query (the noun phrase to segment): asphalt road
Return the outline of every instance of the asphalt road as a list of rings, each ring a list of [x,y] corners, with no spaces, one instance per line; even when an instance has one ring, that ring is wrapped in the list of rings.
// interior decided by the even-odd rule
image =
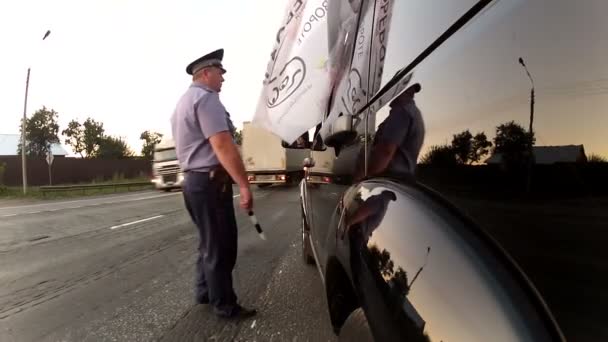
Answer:
[[[260,189],[254,193],[256,212],[268,238],[266,242],[260,240],[247,217],[238,209],[239,237],[239,253],[234,275],[236,291],[244,305],[256,307],[259,312],[255,318],[238,322],[228,322],[215,318],[208,306],[194,304],[192,289],[197,238],[196,231],[184,209],[181,193],[144,192],[119,196],[115,195],[87,199],[14,205],[4,203],[0,210],[0,341],[233,341],[335,341],[330,327],[322,285],[317,270],[301,263],[298,198],[297,187]]]

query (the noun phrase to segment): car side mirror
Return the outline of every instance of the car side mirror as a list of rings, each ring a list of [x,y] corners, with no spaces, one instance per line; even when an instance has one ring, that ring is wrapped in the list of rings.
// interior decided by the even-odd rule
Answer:
[[[314,159],[308,157],[306,158],[305,158],[303,162],[303,166],[306,168],[310,168],[315,166],[315,162]]]
[[[327,150],[327,148],[323,143],[322,139],[320,137],[314,140],[311,146],[311,150],[314,151],[323,151]]]
[[[291,144],[287,144],[287,143],[283,141],[281,144],[283,148],[290,149],[310,149],[310,143],[304,142],[306,143],[300,144],[295,143]]]
[[[337,155],[342,148],[343,147],[353,143],[355,141],[358,134],[356,130],[353,126],[353,120],[352,116],[343,115],[337,118],[329,127],[324,138],[324,144],[330,147],[334,147]]]

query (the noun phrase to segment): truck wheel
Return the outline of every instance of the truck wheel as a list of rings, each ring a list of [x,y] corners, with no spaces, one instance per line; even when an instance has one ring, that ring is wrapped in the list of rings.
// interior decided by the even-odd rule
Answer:
[[[302,210],[301,220],[302,242],[301,240],[302,248],[302,254],[303,260],[305,264],[311,265],[315,264],[315,260],[312,252],[312,248],[310,238],[310,236],[303,211]]]
[[[355,341],[372,342],[374,341],[369,324],[362,308],[356,308],[347,318],[340,330],[338,338],[338,341],[342,342],[347,341]]]

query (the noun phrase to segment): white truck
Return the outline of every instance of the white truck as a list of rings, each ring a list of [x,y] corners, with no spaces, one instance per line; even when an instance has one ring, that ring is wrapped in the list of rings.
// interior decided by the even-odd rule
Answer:
[[[162,139],[154,148],[154,155],[152,168],[153,172],[153,177],[152,182],[158,190],[170,191],[176,188],[181,188],[184,179],[183,174],[178,162],[176,154],[175,145],[173,139],[167,137]]]
[[[310,156],[314,162],[314,166],[308,168],[307,178],[307,182],[316,184],[317,183],[323,184],[324,183],[331,183],[332,177],[334,174],[334,165],[335,153],[333,148],[329,147],[325,147],[325,150],[315,150],[311,151]]]
[[[244,122],[242,134],[242,156],[249,182],[262,187],[273,184],[297,184],[302,178],[304,174],[303,169],[303,162],[305,158],[310,156],[309,142],[307,141],[298,147],[294,145],[287,145],[281,138],[270,132],[249,122]]]

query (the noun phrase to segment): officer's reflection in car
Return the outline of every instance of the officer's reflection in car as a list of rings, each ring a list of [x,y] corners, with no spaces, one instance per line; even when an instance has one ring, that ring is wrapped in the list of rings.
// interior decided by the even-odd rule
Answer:
[[[414,95],[422,90],[420,84],[416,83],[408,88],[389,104],[391,108],[388,116],[379,126],[374,138],[373,145],[369,154],[370,158],[368,165],[367,177],[382,175],[397,176],[401,178],[413,178],[419,153],[424,140],[425,130],[423,118],[414,100]],[[365,166],[360,153],[354,180],[357,183],[365,177]]]
[[[346,228],[344,234],[354,234],[355,230],[362,247],[367,243],[373,232],[378,226],[384,217],[390,201],[395,201],[396,197],[395,193],[389,190],[384,190],[379,194],[371,196],[357,206],[346,218],[345,226]]]
[[[346,235],[350,242],[351,256],[350,264],[352,268],[360,270],[368,269],[372,270],[372,278],[364,277],[364,271],[352,272],[356,279],[363,287],[373,287],[387,285],[385,293],[391,297],[386,303],[390,308],[393,315],[390,319],[398,318],[402,323],[400,335],[410,341],[430,342],[430,339],[424,330],[425,322],[414,307],[407,299],[414,283],[423,270],[424,265],[417,270],[413,277],[396,262],[392,258],[390,252],[370,241],[374,231],[379,227],[385,216],[390,203],[397,201],[396,193],[389,190],[383,190],[379,194],[371,195],[367,199],[355,198],[355,205],[347,211],[344,224],[343,239]],[[407,314],[404,314],[403,308],[406,308]],[[427,251],[427,257],[430,250],[430,246]]]

